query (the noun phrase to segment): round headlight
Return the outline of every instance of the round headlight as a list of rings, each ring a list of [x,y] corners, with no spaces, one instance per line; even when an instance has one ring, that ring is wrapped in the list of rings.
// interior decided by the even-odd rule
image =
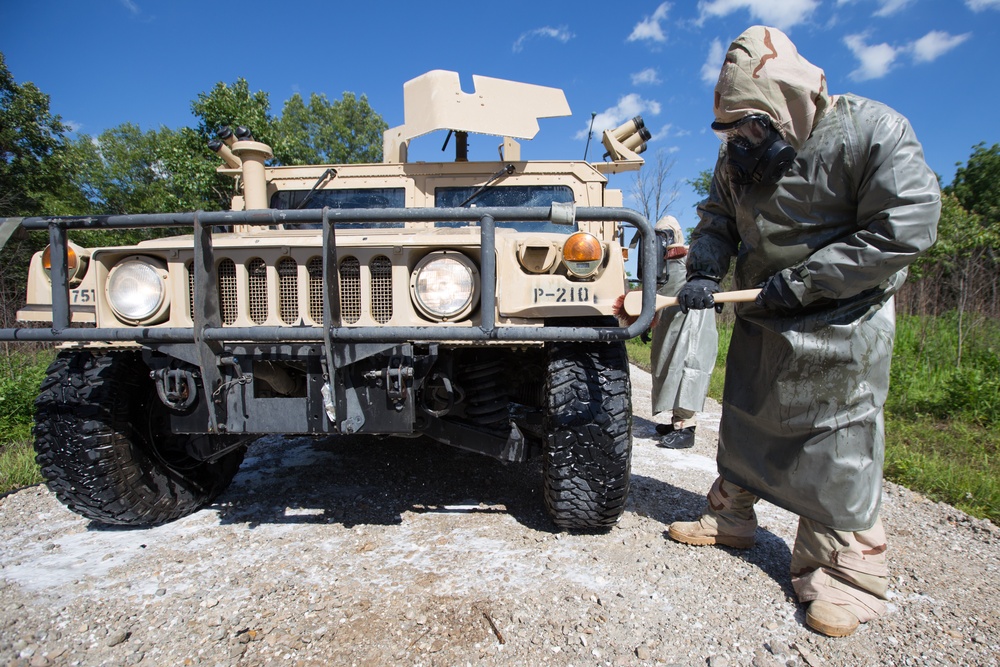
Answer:
[[[478,272],[474,264],[466,256],[456,252],[435,252],[422,259],[415,268],[411,281],[411,288],[417,308],[424,314],[439,321],[458,319],[465,316],[472,310],[478,290]]]
[[[604,260],[604,246],[598,238],[588,232],[577,232],[568,238],[563,247],[563,262],[569,272],[575,276],[582,278],[591,276],[598,270]]]
[[[150,318],[159,313],[164,304],[165,292],[165,284],[160,269],[144,258],[131,258],[118,263],[109,273],[106,290],[109,303],[114,311],[122,320],[130,322],[141,322]]]

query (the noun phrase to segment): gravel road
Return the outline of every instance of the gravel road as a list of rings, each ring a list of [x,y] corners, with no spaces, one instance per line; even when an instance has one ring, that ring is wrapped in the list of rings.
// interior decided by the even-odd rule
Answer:
[[[994,525],[886,483],[883,516],[889,537],[891,567],[890,612],[846,639],[828,639],[806,629],[787,575],[796,517],[762,502],[756,547],[747,551],[679,545],[663,537],[668,523],[697,516],[715,474],[714,455],[719,406],[712,401],[701,420],[695,448],[680,452],[657,449],[649,409],[649,375],[633,367],[634,436],[633,485],[627,511],[618,526],[605,535],[583,536],[555,533],[543,510],[538,466],[510,466],[424,441],[359,438],[264,438],[253,445],[232,487],[213,506],[166,526],[136,531],[96,527],[62,507],[44,487],[30,487],[0,499],[0,665],[675,665],[720,667],[790,665],[1000,665],[1000,530]]]

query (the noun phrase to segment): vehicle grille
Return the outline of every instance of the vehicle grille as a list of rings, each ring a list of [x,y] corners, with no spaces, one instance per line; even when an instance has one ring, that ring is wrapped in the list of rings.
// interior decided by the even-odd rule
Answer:
[[[242,264],[228,258],[222,259],[217,266],[221,315],[223,326],[321,324],[323,317],[325,287],[322,278],[322,257],[315,256],[302,263],[287,255],[269,267],[263,258],[255,257]],[[355,256],[341,257],[338,268],[341,302],[341,319],[344,324],[365,324],[365,319],[380,324],[390,323],[394,310],[394,286],[392,261],[386,255],[376,255],[365,263]],[[187,265],[188,316],[194,322],[194,283],[193,262]]]

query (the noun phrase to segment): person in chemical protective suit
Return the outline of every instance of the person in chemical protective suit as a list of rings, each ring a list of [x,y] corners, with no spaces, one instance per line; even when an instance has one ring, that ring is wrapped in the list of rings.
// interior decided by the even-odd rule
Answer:
[[[718,336],[713,309],[691,310],[684,312],[677,306],[662,309],[652,329],[651,356],[652,391],[652,411],[654,415],[668,411],[672,412],[670,423],[658,423],[656,429],[661,438],[656,445],[676,450],[694,446],[696,413],[703,409],[717,353]],[[656,229],[670,230],[674,242],[667,246],[667,282],[658,289],[658,295],[675,297],[686,282],[685,260],[687,249],[679,222],[672,216],[666,215],[656,223]]]
[[[709,308],[734,256],[736,289],[762,287],[756,302],[738,305],[727,362],[717,463],[720,475],[708,493],[708,508],[698,521],[671,523],[668,534],[678,542],[748,548],[754,544],[756,500],[761,497],[801,516],[791,559],[792,584],[800,601],[807,604],[806,621],[814,630],[830,636],[845,636],[883,612],[887,587],[886,538],[879,518],[884,454],[883,407],[887,395],[895,322],[892,296],[904,281],[908,265],[934,243],[940,210],[939,185],[906,118],[885,105],[850,94],[829,96],[824,72],[801,57],[790,40],[776,28],[754,26],[743,33],[730,45],[715,91],[713,128],[724,141],[708,197],[699,207],[700,222],[692,234],[687,265],[688,282],[678,295],[682,308]]]

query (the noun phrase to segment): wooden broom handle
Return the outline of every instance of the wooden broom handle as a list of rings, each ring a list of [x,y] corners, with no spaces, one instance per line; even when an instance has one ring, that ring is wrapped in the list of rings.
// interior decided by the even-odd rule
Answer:
[[[754,301],[760,292],[760,288],[715,293],[713,297],[716,303],[737,303]],[[622,310],[628,315],[634,317],[640,314],[642,307],[642,293],[639,289],[626,294]],[[655,310],[658,311],[664,308],[678,305],[678,297],[668,297],[656,294],[656,301]]]

